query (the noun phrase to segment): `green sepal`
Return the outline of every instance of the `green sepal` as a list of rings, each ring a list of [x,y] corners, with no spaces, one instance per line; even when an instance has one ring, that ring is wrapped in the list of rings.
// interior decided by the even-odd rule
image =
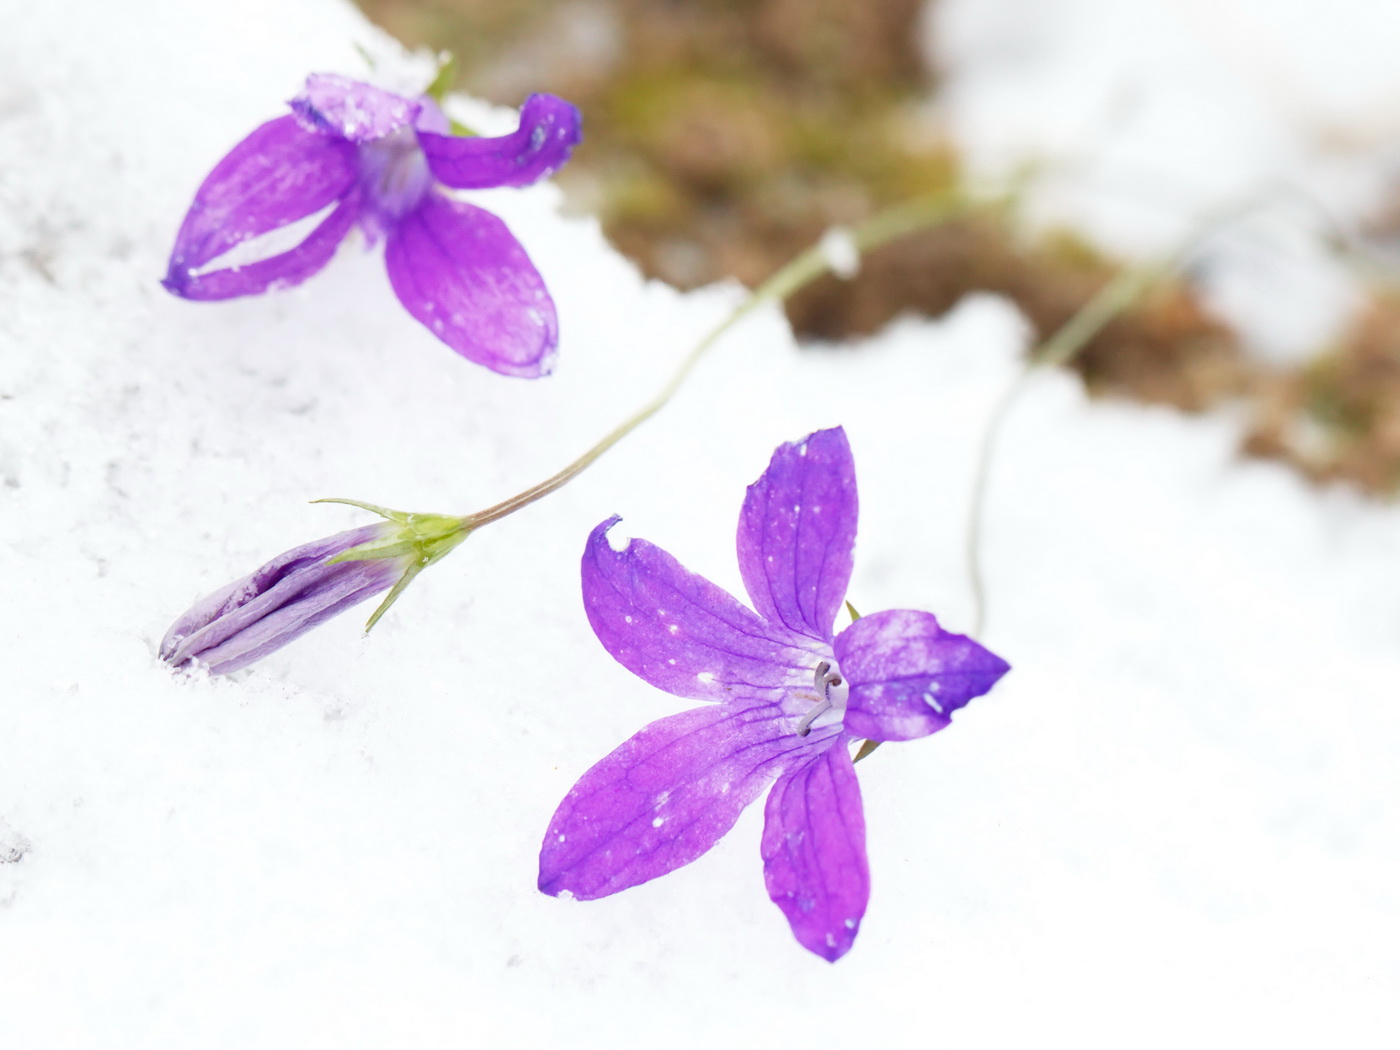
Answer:
[[[852,762],[859,762],[870,755],[880,746],[881,742],[868,739],[865,739],[858,750]]]
[[[438,560],[459,544],[471,530],[466,520],[455,516],[431,514],[417,514],[388,511],[382,515],[402,526],[394,535],[355,546],[330,559],[329,564],[348,561],[409,557],[422,568]]]
[[[845,604],[846,609],[850,615],[853,623],[862,617],[860,615],[850,601],[846,599]]]
[[[440,55],[440,63],[433,81],[425,89],[424,94],[440,104],[455,84],[458,70],[458,62],[455,54],[450,51],[442,51]]]
[[[359,55],[365,63],[367,68],[372,72],[377,68],[377,62],[375,58],[366,47],[357,42],[353,42],[352,47]]]
[[[367,621],[364,629],[366,633],[370,631],[404,591],[412,580],[421,572],[426,564],[416,563],[409,566],[395,583]]]
[[[441,106],[446,96],[454,88],[459,68],[459,64],[455,54],[449,51],[443,51],[436,76],[423,93]],[[455,137],[479,137],[479,133],[449,116],[449,134]]]
[[[394,510],[377,505],[345,498],[321,498],[309,502],[314,504],[321,503],[330,503],[347,505],[362,509],[387,519],[404,523],[411,516],[407,513]]]
[[[324,498],[311,502],[344,504],[373,513],[400,526],[388,535],[353,547],[331,558],[327,564],[355,561],[398,559],[404,563],[403,572],[366,623],[365,631],[372,629],[420,572],[443,557],[465,540],[475,525],[473,520],[449,515],[408,513],[357,500],[341,498]]]

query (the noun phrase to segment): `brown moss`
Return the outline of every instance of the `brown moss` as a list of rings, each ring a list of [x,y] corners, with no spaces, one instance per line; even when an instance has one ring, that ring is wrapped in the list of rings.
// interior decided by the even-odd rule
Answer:
[[[1258,402],[1254,422],[1244,448],[1252,455],[1287,460],[1316,480],[1352,482],[1371,492],[1393,492],[1400,488],[1400,302],[1391,296],[1376,299],[1332,350],[1300,371],[1273,376]]]
[[[552,91],[574,100],[586,113],[585,142],[558,178],[573,201],[599,215],[608,236],[647,273],[686,289],[730,277],[754,287],[834,225],[856,222],[884,206],[960,184],[957,157],[916,115],[936,83],[917,50],[922,0],[475,0],[359,0],[371,16],[407,42],[453,50],[461,58],[463,87],[500,103],[515,105],[530,91]],[[1228,329],[1210,316],[1186,281],[1168,281],[1098,333],[1072,364],[1092,391],[1200,410],[1231,396],[1248,398],[1255,414],[1246,451],[1294,463],[1313,478],[1350,480],[1373,492],[1400,489],[1400,306],[1380,303],[1322,361],[1305,371],[1272,374],[1251,361]],[[871,333],[905,310],[939,316],[972,290],[1000,292],[1016,302],[1042,340],[1070,319],[1121,267],[1070,234],[1029,238],[988,216],[961,220],[890,245],[865,260],[855,280],[824,279],[795,296],[786,308],[798,335],[836,341]]]

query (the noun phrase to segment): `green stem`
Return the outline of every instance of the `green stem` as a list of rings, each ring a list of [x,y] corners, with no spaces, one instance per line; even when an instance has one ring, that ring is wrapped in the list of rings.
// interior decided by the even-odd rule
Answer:
[[[1012,407],[1034,373],[1046,366],[1068,364],[1117,316],[1140,299],[1147,291],[1164,278],[1178,269],[1205,238],[1266,201],[1257,193],[1229,203],[1206,214],[1170,253],[1153,263],[1119,272],[1057,331],[1033,351],[993,407],[985,427],[975,465],[965,542],[965,553],[974,607],[972,634],[980,636],[985,626],[987,602],[981,552],[981,539],[991,464],[1002,426]]]
[[[833,269],[832,260],[820,244],[803,252],[770,277],[695,345],[681,363],[674,375],[650,401],[565,468],[530,488],[464,519],[466,526],[473,529],[508,516],[566,485],[616,444],[666,405],[703,357],[732,328],[764,304],[783,301]],[[895,239],[942,222],[977,207],[1002,208],[1004,201],[977,202],[965,195],[949,191],[891,207],[848,230],[856,250],[862,255]]]

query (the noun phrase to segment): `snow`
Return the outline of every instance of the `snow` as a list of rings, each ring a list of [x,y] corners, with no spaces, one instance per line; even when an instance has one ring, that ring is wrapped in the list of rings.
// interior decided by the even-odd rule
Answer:
[[[681,707],[626,673],[591,638],[578,595],[578,561],[587,532],[609,515],[739,593],[732,535],[740,498],[778,443],[841,422],[857,455],[863,517],[851,598],[858,609],[931,608],[956,630],[972,618],[961,537],[978,427],[1013,373],[1026,328],[1004,301],[974,296],[939,322],[899,322],[862,351],[797,352],[778,312],[763,310],[724,340],[669,407],[558,495],[480,532],[418,581],[367,640],[348,616],[229,680],[171,674],[154,656],[161,633],[187,604],[281,550],[366,519],[353,509],[305,502],[340,495],[416,511],[468,512],[551,474],[651,395],[699,336],[740,299],[734,287],[683,295],[640,279],[586,220],[560,218],[554,188],[481,194],[526,244],[556,295],[564,335],[557,375],[535,383],[496,377],[453,356],[397,306],[377,254],[347,250],[303,288],[219,305],[179,302],[158,287],[171,239],[195,187],[213,162],[319,69],[358,73],[365,44],[391,80],[422,73],[339,0],[210,5],[148,0],[116,5],[55,1],[0,9],[0,303],[0,627],[7,680],[0,706],[0,1030],[14,1047],[233,1047],[838,1045],[1027,1046],[1063,1032],[1083,1046],[1373,1045],[1400,1020],[1400,704],[1400,511],[1236,458],[1234,422],[1087,400],[1067,375],[1040,376],[1011,416],[992,478],[985,542],[990,602],[986,640],[1015,670],[932,739],[882,748],[862,765],[874,890],[855,950],[834,967],[799,949],[761,887],[756,807],[714,851],[686,869],[604,901],[565,904],[535,891],[535,856],[553,808],[581,771],[648,720]],[[1094,27],[1104,5],[979,5],[1026,13],[1024,32]],[[1260,172],[1289,151],[1281,118],[1242,140],[1215,135]],[[1340,112],[1368,82],[1359,71],[1316,101]],[[1312,40],[1292,13],[1278,27],[1301,50]],[[1101,80],[1062,86],[1083,112]],[[509,115],[458,102],[482,127]],[[1219,115],[1248,107],[1223,87]]]

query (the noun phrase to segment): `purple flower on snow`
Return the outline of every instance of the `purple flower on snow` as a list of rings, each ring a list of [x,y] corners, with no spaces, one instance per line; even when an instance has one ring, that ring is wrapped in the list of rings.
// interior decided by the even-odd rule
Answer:
[[[225,156],[203,182],[177,236],[164,286],[178,297],[199,300],[227,299],[300,283],[324,267],[356,223],[372,244],[383,236],[389,281],[408,312],[458,353],[503,374],[534,378],[550,372],[558,340],[557,315],[541,276],[504,223],[490,213],[448,195],[442,190],[528,186],[562,167],[581,137],[579,111],[569,103],[551,95],[532,95],[521,110],[519,130],[498,138],[451,136],[448,119],[428,96],[409,99],[334,74],[310,75],[304,91],[290,103],[293,113],[263,124]],[[253,239],[318,215],[324,216],[296,246],[238,261],[255,246],[230,254]]]
[[[965,636],[945,632],[930,613],[894,609],[864,617],[833,637],[833,624],[848,585],[858,516],[854,466],[844,432],[836,427],[780,447],[743,502],[736,541],[742,578],[757,614],[643,539],[615,551],[606,536],[616,517],[599,525],[589,538],[582,564],[583,595],[590,622],[603,646],[630,671],[671,694],[711,703],[651,723],[584,774],[557,809],[541,847],[539,887],[548,894],[594,900],[655,878],[698,858],[731,829],[742,810],[768,788],[762,846],[766,887],[803,946],[833,962],[851,948],[866,907],[869,890],[863,810],[848,744],[858,738],[892,742],[925,736],[949,725],[952,713],[991,688],[1010,665]]]

